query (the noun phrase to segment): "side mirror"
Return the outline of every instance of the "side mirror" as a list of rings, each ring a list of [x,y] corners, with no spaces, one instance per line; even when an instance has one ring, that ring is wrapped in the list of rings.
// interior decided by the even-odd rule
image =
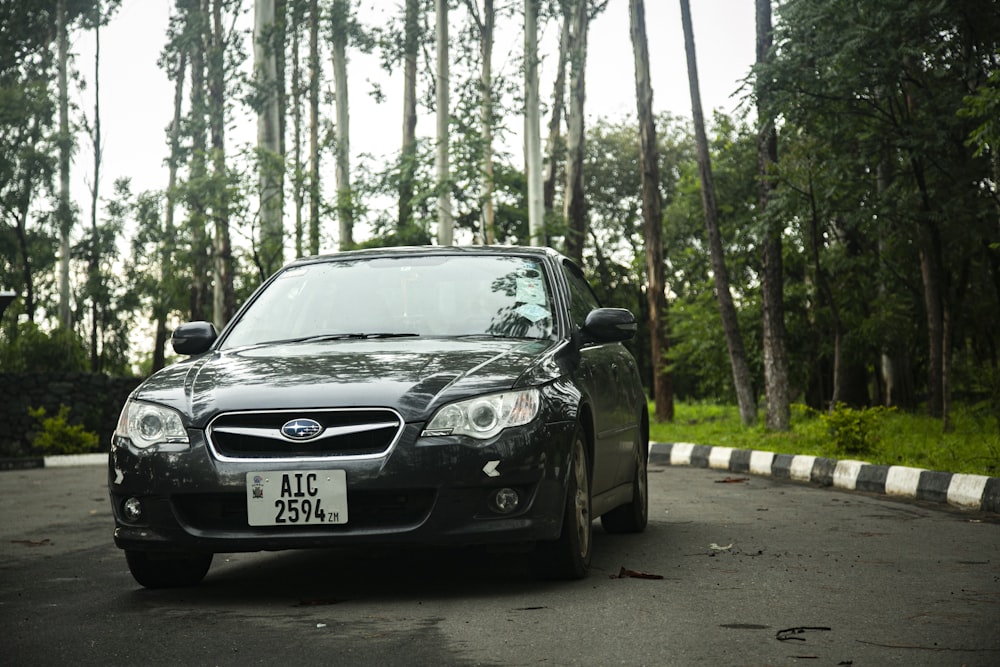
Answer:
[[[637,330],[637,323],[633,314],[628,309],[612,308],[601,308],[593,310],[588,314],[581,332],[584,342],[592,342],[603,343],[624,341],[633,337]]]
[[[174,331],[171,337],[171,344],[175,352],[182,355],[195,355],[200,354],[208,350],[218,337],[218,333],[212,323],[203,321],[196,321],[181,325]]]

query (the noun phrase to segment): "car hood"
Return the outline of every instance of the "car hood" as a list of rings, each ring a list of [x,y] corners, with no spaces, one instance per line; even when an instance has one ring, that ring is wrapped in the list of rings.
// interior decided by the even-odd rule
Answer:
[[[134,398],[168,405],[188,416],[192,427],[203,427],[216,414],[227,411],[339,407],[392,407],[409,422],[426,420],[439,405],[468,396],[508,389],[520,384],[539,382],[558,374],[558,365],[551,361],[557,346],[551,340],[521,341],[494,339],[403,339],[347,340],[265,345],[208,354],[171,366],[150,377],[135,391]]]

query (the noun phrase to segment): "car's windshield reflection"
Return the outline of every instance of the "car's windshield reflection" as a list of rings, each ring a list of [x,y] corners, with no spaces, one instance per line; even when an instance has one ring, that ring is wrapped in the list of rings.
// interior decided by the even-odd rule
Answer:
[[[326,340],[389,338],[411,336],[485,336],[497,338],[538,339],[553,336],[552,301],[540,264],[532,258],[439,256],[428,262],[402,258],[380,258],[376,260],[327,261],[295,267],[282,273],[259,294],[227,334],[221,349],[273,343],[316,342]]]

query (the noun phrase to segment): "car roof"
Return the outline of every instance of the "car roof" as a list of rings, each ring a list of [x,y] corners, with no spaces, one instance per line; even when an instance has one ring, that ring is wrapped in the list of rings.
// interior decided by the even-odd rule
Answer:
[[[563,255],[550,247],[496,245],[456,246],[425,245],[427,246],[394,246],[344,251],[300,258],[287,265],[292,266],[328,261],[339,261],[351,259],[366,258],[445,255],[507,255],[548,257],[560,260],[566,259]]]

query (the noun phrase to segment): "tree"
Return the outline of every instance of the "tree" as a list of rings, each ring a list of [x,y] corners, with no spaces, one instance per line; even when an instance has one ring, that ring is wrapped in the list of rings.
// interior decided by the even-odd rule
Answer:
[[[334,72],[336,115],[336,170],[337,208],[339,224],[339,246],[342,251],[354,247],[353,232],[354,217],[352,188],[350,182],[350,135],[349,122],[350,118],[346,51],[347,47],[350,18],[350,0],[334,0],[331,17],[333,66]]]
[[[755,86],[759,132],[758,153],[760,200],[759,214],[762,226],[763,268],[761,275],[761,296],[763,316],[763,348],[766,406],[766,426],[772,430],[787,430],[790,425],[790,413],[788,389],[788,363],[785,342],[784,307],[783,298],[782,225],[780,220],[768,215],[768,204],[775,186],[774,171],[777,160],[777,137],[773,118],[768,116],[770,105],[767,98],[769,91],[767,83],[758,78]],[[771,0],[756,0],[756,58],[758,63],[767,63],[772,43]]]
[[[281,34],[276,28],[275,0],[254,0],[254,71],[256,88],[257,126],[257,153],[259,180],[260,239],[258,252],[260,272],[262,280],[275,272],[283,263],[283,213],[282,176],[284,169],[281,142],[281,119],[283,111],[280,103],[277,70],[277,55],[285,46],[277,41]]]
[[[211,0],[211,22],[206,21],[208,50],[207,69],[208,94],[209,98],[208,115],[211,140],[212,173],[212,215],[214,226],[213,312],[215,325],[221,329],[235,313],[234,270],[229,224],[229,179],[226,162],[225,129],[226,98],[225,94],[227,70],[226,65],[226,53],[230,37],[223,22],[223,3],[227,0]]]
[[[662,232],[662,206],[656,129],[652,108],[652,92],[645,18],[644,0],[630,0],[630,28],[635,64],[635,78],[640,150],[639,168],[642,175],[643,223],[646,261],[646,292],[649,317],[653,393],[656,407],[656,419],[670,422],[673,418],[673,388],[668,368],[667,305],[664,276]]]
[[[205,79],[206,73],[206,37],[208,18],[200,0],[177,0],[182,24],[174,37],[174,47],[190,53],[191,86],[189,91],[190,109],[186,125],[190,143],[190,158],[188,166],[188,177],[183,189],[187,214],[185,223],[186,251],[191,269],[189,283],[189,320],[208,320],[212,318],[208,277],[212,274],[210,243],[207,227],[208,210],[210,206],[208,194],[208,172],[206,167],[207,145],[207,107]]]
[[[775,35],[775,59],[760,70],[772,81],[773,114],[794,131],[782,144],[809,143],[827,159],[814,182],[820,231],[830,238],[819,258],[831,277],[858,285],[869,284],[874,272],[884,289],[879,303],[899,304],[910,317],[895,317],[884,309],[874,313],[841,290],[845,359],[862,370],[875,365],[869,355],[901,349],[914,357],[912,366],[926,368],[927,408],[947,429],[954,354],[964,367],[995,366],[995,334],[984,329],[982,303],[997,304],[995,275],[988,250],[996,238],[996,198],[991,161],[967,143],[976,128],[975,120],[960,114],[969,96],[989,86],[990,76],[998,67],[1000,19],[991,3],[967,1],[949,3],[893,1],[865,7],[842,1],[805,0],[780,6]],[[784,167],[784,156],[778,166],[782,181],[805,182],[804,176]],[[877,339],[873,350],[860,350],[846,337],[855,332],[858,338]],[[802,196],[786,214],[799,215],[813,200]],[[920,353],[910,345],[910,333],[925,338]],[[858,329],[847,325],[857,319]]]
[[[589,16],[588,0],[573,0],[572,19],[570,26],[568,49],[570,68],[570,97],[566,151],[566,183],[564,195],[563,215],[566,228],[565,247],[567,256],[582,264],[583,248],[587,232],[587,215],[582,171],[585,133],[584,124],[585,78]]]
[[[310,133],[309,142],[310,150],[309,173],[309,255],[319,254],[320,242],[321,182],[320,175],[320,150],[319,129],[320,119],[319,110],[320,98],[319,94],[321,77],[319,43],[319,28],[321,16],[318,0],[311,0],[309,15],[309,117]]]
[[[303,165],[302,155],[303,145],[303,97],[305,90],[302,82],[303,74],[301,63],[301,43],[303,19],[305,12],[304,2],[293,0],[287,8],[288,23],[291,29],[291,99],[290,103],[292,116],[291,185],[294,210],[293,217],[294,257],[299,258],[304,255],[305,241],[303,211],[305,202],[306,186],[306,169]]]
[[[74,259],[87,259],[86,280],[76,293],[81,306],[88,306],[90,317],[90,371],[96,373],[122,374],[127,367],[131,329],[130,321],[137,305],[135,287],[127,282],[120,268],[122,261],[119,245],[125,226],[135,208],[128,177],[115,181],[112,196],[105,201],[105,218],[92,226],[74,248]]]
[[[561,129],[564,113],[565,81],[572,16],[570,0],[559,0],[559,5],[561,12],[561,29],[558,56],[545,153],[547,161],[543,190],[544,207],[546,212],[552,212],[554,207],[556,187],[560,154],[565,152],[565,146],[562,137]]]
[[[69,106],[68,69],[69,65],[67,0],[58,0],[56,7],[58,58],[59,133],[57,142],[59,149],[59,200],[56,216],[58,223],[60,243],[59,302],[59,317],[61,326],[68,329],[72,326],[71,316],[70,273],[70,237],[74,221],[74,214],[70,202],[70,164],[74,141],[69,124]]]
[[[102,161],[100,73],[101,57],[100,31],[102,26],[106,25],[120,4],[119,0],[110,0],[106,8],[101,0],[95,0],[91,13],[84,17],[84,26],[93,29],[95,44],[93,79],[94,101],[93,119],[89,121],[84,117],[84,128],[90,136],[93,154],[93,173],[90,188],[90,235],[93,240],[89,245],[86,293],[97,294],[104,292],[105,285],[112,277],[111,273],[102,271],[102,263],[108,260],[102,255],[103,245],[98,242],[101,232],[98,216]],[[101,341],[106,338],[102,326],[109,319],[100,312],[110,304],[93,297],[90,306],[90,367],[93,372],[100,372],[109,359]],[[118,256],[117,248],[110,247],[112,259]]]
[[[404,74],[402,142],[400,156],[400,173],[398,193],[398,211],[397,228],[401,231],[408,225],[412,224],[414,176],[416,168],[417,150],[416,132],[417,116],[417,62],[420,43],[420,22],[421,10],[419,0],[406,0],[405,6],[403,48]]]
[[[524,11],[525,41],[525,99],[524,114],[525,156],[528,196],[529,240],[531,245],[545,245],[546,237],[544,220],[545,206],[541,150],[540,123],[540,107],[538,73],[538,47],[537,38],[538,0],[525,0]]]
[[[448,34],[448,0],[435,0],[436,24],[436,93],[437,143],[436,160],[438,220],[438,231],[437,240],[440,245],[452,245],[454,225],[451,206],[451,185],[449,147],[449,117],[450,113],[449,98],[450,72]]]
[[[50,132],[55,118],[55,98],[49,85],[54,62],[49,46],[51,39],[51,14],[32,11],[25,6],[18,6],[20,12],[10,17],[11,25],[20,26],[9,34],[10,39],[0,43],[4,50],[0,58],[0,99],[5,110],[0,133],[0,211],[4,224],[4,258],[4,282],[22,294],[23,308],[29,322],[34,322],[37,305],[35,273],[50,262],[39,250],[53,246],[41,228],[37,230],[30,224],[32,209],[42,192],[49,187],[56,164],[51,151]]]
[[[699,171],[706,226],[718,301],[729,353],[742,423],[749,425],[756,422],[756,400],[752,386],[751,376],[733,302],[719,229],[717,207],[707,138],[701,104],[692,24],[688,0],[680,0],[685,47],[692,104],[692,113],[695,130]]]
[[[466,5],[475,23],[480,39],[481,95],[480,117],[481,129],[483,186],[482,191],[482,235],[485,244],[490,245],[495,242],[494,221],[493,183],[494,177],[493,136],[494,113],[492,63],[495,15],[493,0],[483,0],[483,8],[480,13],[478,3],[472,0],[466,0]]]
[[[68,200],[69,160],[74,145],[69,117],[69,30],[94,4],[85,0],[75,2],[5,3],[2,10],[3,29],[0,44],[0,219],[4,224],[0,238],[4,257],[11,259],[2,265],[5,282],[23,295],[23,312],[34,322],[39,307],[62,316],[60,322],[69,325],[71,304],[70,279],[72,208]],[[49,211],[42,204],[46,195],[52,195],[56,203],[56,211]],[[55,276],[55,301],[49,303],[49,276]],[[53,241],[45,229],[51,226],[58,231],[57,241]],[[59,267],[55,273],[48,273],[55,261]],[[53,176],[59,174],[58,190],[53,183]]]
[[[162,230],[153,237],[159,250],[158,255],[159,263],[158,288],[150,292],[155,295],[151,309],[155,323],[153,354],[151,371],[155,372],[165,366],[165,347],[167,340],[167,319],[175,303],[168,296],[173,291],[163,288],[175,286],[174,258],[176,247],[176,236],[175,215],[177,204],[178,172],[182,158],[181,151],[181,130],[184,84],[188,59],[186,52],[174,53],[175,63],[171,76],[174,83],[174,95],[173,118],[167,130],[167,142],[170,150],[167,158],[168,180],[165,196],[165,210]]]

